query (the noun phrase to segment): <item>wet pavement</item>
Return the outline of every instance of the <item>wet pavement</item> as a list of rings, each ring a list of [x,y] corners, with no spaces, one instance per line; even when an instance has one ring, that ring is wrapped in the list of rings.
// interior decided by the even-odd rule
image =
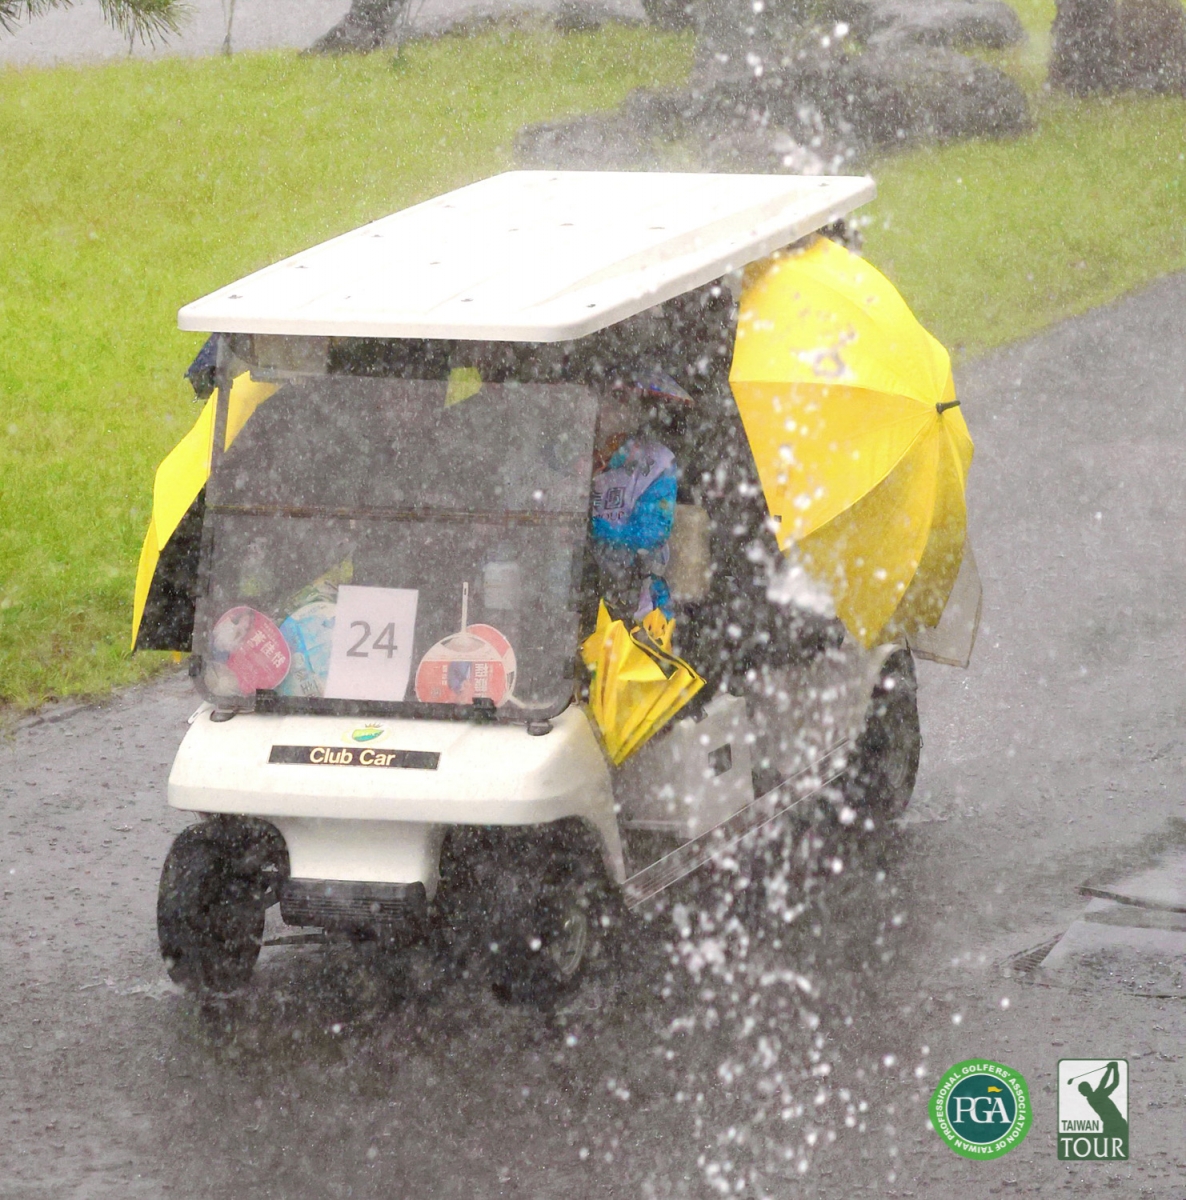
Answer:
[[[925,758],[914,805],[900,828],[875,839],[828,835],[797,920],[783,925],[750,911],[727,938],[724,966],[693,981],[688,966],[704,940],[680,941],[681,908],[629,929],[619,961],[605,964],[567,1007],[550,1015],[498,1003],[478,980],[438,980],[422,961],[363,961],[342,945],[268,948],[245,994],[204,1008],[168,984],[157,957],[153,919],[157,873],[171,837],[185,821],[162,803],[168,765],[196,699],[177,675],[91,708],[45,712],[0,742],[0,1123],[0,1197],[561,1197],[709,1196],[748,1178],[746,1195],[810,1197],[1056,1194],[1186,1198],[1186,1012],[1180,999],[1133,991],[1130,974],[1080,957],[1070,973],[1040,977],[1041,959],[1076,922],[1114,929],[1080,884],[1139,878],[1185,844],[1186,634],[1178,605],[1186,586],[1186,274],[965,367],[957,385],[978,449],[971,484],[973,537],[986,592],[980,639],[970,671],[919,664]],[[977,1054],[1021,1070],[1033,1095],[1034,1127],[1018,1150],[988,1163],[956,1158],[927,1126],[925,1104],[939,1072]],[[1131,1074],[1131,1163],[1067,1164],[1056,1161],[1054,1080],[1058,1058],[1128,1058]],[[710,904],[735,877],[675,897],[690,908]],[[1138,960],[1172,972],[1172,955]]]

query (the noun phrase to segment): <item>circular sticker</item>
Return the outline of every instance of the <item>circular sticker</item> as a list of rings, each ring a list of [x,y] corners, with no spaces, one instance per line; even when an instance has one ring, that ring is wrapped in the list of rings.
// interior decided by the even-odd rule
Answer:
[[[974,1059],[958,1063],[945,1072],[930,1100],[930,1122],[955,1154],[972,1159],[991,1159],[1008,1153],[1024,1140],[1032,1121],[1032,1111],[1025,1079],[1014,1069],[989,1060]]]
[[[291,652],[280,630],[269,617],[247,606],[237,606],[224,613],[213,626],[209,641],[210,662],[206,675],[213,690],[221,694],[249,694],[257,690],[275,688],[287,675],[291,660]]]
[[[290,651],[290,669],[277,690],[285,696],[319,697],[323,695],[328,674],[337,605],[332,601],[317,600],[299,607],[280,624],[279,629]]]
[[[476,624],[440,640],[426,652],[416,671],[415,692],[418,700],[431,703],[470,704],[476,698],[489,698],[499,707],[509,698],[513,690],[516,671],[516,658],[510,643],[499,631],[488,625]]]

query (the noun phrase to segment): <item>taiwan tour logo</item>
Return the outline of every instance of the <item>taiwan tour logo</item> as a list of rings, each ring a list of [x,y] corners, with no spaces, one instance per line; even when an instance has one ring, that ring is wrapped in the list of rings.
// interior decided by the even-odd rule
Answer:
[[[1032,1111],[1026,1081],[1016,1070],[990,1060],[972,1059],[957,1064],[945,1072],[930,1101],[931,1124],[955,1153],[970,1159],[988,1159],[1001,1156],[1016,1148],[1026,1136],[1032,1121]]]
[[[1058,1064],[1058,1159],[1065,1161],[1121,1161],[1129,1158],[1128,1110],[1129,1106],[1128,1063],[1124,1060],[1085,1060],[1061,1059]]]

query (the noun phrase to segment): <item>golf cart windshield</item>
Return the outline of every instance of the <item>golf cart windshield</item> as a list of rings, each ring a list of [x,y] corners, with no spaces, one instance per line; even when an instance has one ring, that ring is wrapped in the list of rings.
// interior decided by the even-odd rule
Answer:
[[[587,524],[596,397],[584,387],[562,384],[482,384],[475,372],[446,381],[318,376],[290,380],[255,412],[216,467],[207,487],[206,587],[197,607],[194,648],[203,653],[202,688],[220,706],[320,712],[369,710],[438,717],[485,713],[506,720],[542,719],[563,709],[572,697],[579,582]]]

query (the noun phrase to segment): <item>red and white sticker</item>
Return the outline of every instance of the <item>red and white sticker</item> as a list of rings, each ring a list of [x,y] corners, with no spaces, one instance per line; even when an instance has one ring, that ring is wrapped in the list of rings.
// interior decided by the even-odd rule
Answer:
[[[218,674],[226,681],[226,672],[232,677],[240,694],[248,695],[258,690],[275,688],[285,677],[291,664],[291,652],[280,630],[269,617],[247,606],[237,606],[224,613],[215,624],[210,634],[210,657],[221,670]]]
[[[488,625],[476,624],[440,640],[426,652],[417,669],[414,691],[418,700],[429,703],[471,704],[475,698],[490,699],[497,706],[504,704],[512,694],[516,671],[516,658],[513,648],[501,632]]]

